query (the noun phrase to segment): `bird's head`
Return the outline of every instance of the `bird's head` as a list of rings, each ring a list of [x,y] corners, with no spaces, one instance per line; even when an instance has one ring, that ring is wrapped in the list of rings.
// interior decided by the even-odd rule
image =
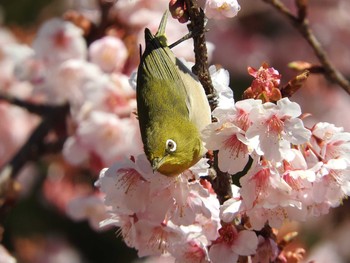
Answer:
[[[167,176],[176,176],[196,163],[202,157],[203,151],[202,141],[201,140],[197,128],[192,123],[188,122],[189,123],[177,123],[172,127],[168,127],[165,129],[156,129],[149,133],[145,147],[145,153],[152,166],[153,171],[157,171]]]

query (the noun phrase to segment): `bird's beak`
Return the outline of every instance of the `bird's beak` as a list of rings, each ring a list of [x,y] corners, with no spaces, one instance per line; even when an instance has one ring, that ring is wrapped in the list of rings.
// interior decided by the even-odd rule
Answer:
[[[159,158],[160,157],[156,157],[152,159],[151,164],[152,162],[152,167],[153,173],[158,170],[161,165],[163,164],[164,158],[165,157]]]

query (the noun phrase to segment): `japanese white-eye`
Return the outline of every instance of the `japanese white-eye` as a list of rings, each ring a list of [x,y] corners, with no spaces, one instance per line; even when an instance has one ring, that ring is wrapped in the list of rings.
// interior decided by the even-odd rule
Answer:
[[[165,34],[165,29],[167,18],[167,12],[165,12],[157,32],[154,36],[147,27],[145,30],[145,39],[146,45],[144,53],[142,54],[137,76],[137,111],[142,139],[145,153],[152,166],[153,170],[161,173],[167,176],[176,176],[199,161],[206,151],[200,137],[200,131],[211,122],[211,113],[209,104],[202,86],[195,76],[181,61],[176,58],[168,46]]]

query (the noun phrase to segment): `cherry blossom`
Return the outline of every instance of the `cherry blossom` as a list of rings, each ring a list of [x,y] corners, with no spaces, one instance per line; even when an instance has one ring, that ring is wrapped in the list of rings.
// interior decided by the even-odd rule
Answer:
[[[275,261],[278,255],[278,246],[276,242],[270,238],[265,238],[260,235],[258,237],[259,242],[256,254],[253,256],[252,261],[254,263],[267,263]]]
[[[298,217],[293,214],[295,210],[298,211],[302,210],[303,201],[298,198],[297,192],[293,192],[293,188],[284,179],[281,175],[278,170],[273,167],[266,166],[259,164],[254,168],[250,170],[246,175],[240,178],[241,187],[240,192],[242,200],[242,204],[240,208],[240,212],[245,212],[249,217],[253,229],[260,230],[268,220],[270,226],[277,228],[281,226],[284,220],[293,215],[295,220],[303,220],[301,214],[297,213]]]
[[[185,23],[189,20],[189,16],[188,15],[186,3],[182,0],[170,0],[169,5],[169,10],[173,18],[178,20],[181,23]]]
[[[1,72],[0,79],[0,90],[9,94],[16,97],[24,99],[30,97],[33,91],[33,86],[28,82],[23,81],[19,78],[17,73],[19,66],[23,63],[28,59],[33,56],[33,50],[26,45],[19,44],[15,42],[7,45],[0,45],[0,54],[1,52],[0,61],[0,68]]]
[[[121,71],[122,67],[123,68],[128,55],[126,46],[124,45],[123,41],[118,38],[110,36],[105,37],[95,41],[90,45],[89,50],[89,56],[91,61],[96,64],[105,72]]]
[[[17,43],[17,41],[16,37],[12,34],[11,30],[7,28],[2,25],[1,24],[0,31],[0,45],[2,46],[6,45],[13,44]]]
[[[218,122],[213,123],[207,126],[205,130],[202,132],[205,145],[207,149],[215,150],[219,150],[219,166],[222,171],[233,173],[243,170],[248,161],[249,157],[254,151],[253,144],[254,140],[248,140],[245,135],[246,132],[252,124],[250,117],[250,111],[255,107],[261,104],[261,100],[245,100],[238,102],[227,109],[218,107],[213,111],[213,115],[218,118]]]
[[[218,97],[218,108],[231,108],[234,103],[233,95],[233,91],[229,86],[230,77],[229,79],[229,72],[223,68],[215,68],[217,67],[213,65],[209,67],[209,72],[211,76],[213,85],[215,89],[216,93]]]
[[[249,98],[261,99],[264,101],[272,101],[274,102],[280,100],[282,96],[279,88],[281,76],[278,71],[273,68],[268,66],[269,65],[265,63],[257,70],[251,67],[248,67],[248,73],[255,78],[252,82],[251,86],[244,92],[244,97]]]
[[[221,205],[220,210],[220,218],[221,218],[223,222],[230,223],[234,221],[237,217],[239,219],[240,215],[240,211],[244,211],[243,205],[242,203],[242,199],[239,192],[241,188],[235,185],[231,185],[232,197],[227,200]]]
[[[271,67],[270,67],[265,63],[257,70],[251,67],[248,67],[248,73],[255,78],[252,82],[252,83],[251,87],[255,90],[261,89],[262,90],[266,90],[278,87],[280,83],[281,76],[277,70]]]
[[[204,238],[201,239],[200,235],[195,236],[197,237],[193,236],[191,237],[190,241],[186,241],[182,243],[178,242],[175,244],[171,246],[171,250],[173,255],[175,255],[176,261],[174,262],[186,262],[184,263],[198,262],[209,263],[208,250],[206,246],[209,245],[202,239]]]
[[[23,144],[35,126],[38,122],[38,118],[30,115],[25,111],[15,106],[9,104],[5,102],[0,102],[0,119],[2,120],[0,123],[0,166],[6,165],[6,163],[15,153]]]
[[[94,111],[87,115],[86,119],[80,121],[75,134],[66,141],[63,152],[67,160],[73,164],[78,164],[83,162],[90,158],[90,161],[95,161],[102,162],[103,166],[107,166],[111,165],[116,161],[122,159],[126,154],[138,152],[142,149],[140,140],[135,142],[135,138],[139,138],[139,132],[137,122],[130,118],[120,118],[116,115],[111,113],[99,111]]]
[[[238,0],[228,0],[230,1],[224,0],[207,0],[205,6],[205,13],[208,18],[218,19],[231,18],[237,15],[240,10],[240,6],[237,1]]]
[[[84,197],[77,197],[73,199],[68,203],[67,210],[67,214],[73,219],[77,221],[82,221],[80,220],[88,219],[90,224],[92,228],[98,231],[102,230],[99,223],[107,218],[106,208],[103,203],[102,198],[93,195],[89,195]]]
[[[16,263],[17,261],[14,257],[10,255],[8,251],[1,245],[0,246],[0,262],[7,263]]]
[[[73,108],[72,111],[75,112],[75,108],[76,106],[80,108],[86,98],[86,94],[84,92],[85,86],[92,82],[93,83],[100,79],[103,74],[101,70],[95,65],[86,61],[78,59],[69,59],[58,65],[55,69],[50,72],[50,78],[47,80],[48,86],[43,92],[46,96],[48,101],[55,103],[61,103],[67,101],[71,104]],[[98,89],[99,88],[96,83],[94,88]],[[61,82],[65,83],[64,87],[62,86]]]
[[[238,231],[233,224],[225,224],[219,231],[220,236],[214,243],[210,248],[209,253],[210,258],[212,263],[219,262],[237,262],[239,255],[249,256],[255,253],[258,245],[258,239],[256,235],[253,231],[244,230]]]
[[[258,138],[258,144],[254,146],[258,153],[263,153],[265,158],[269,160],[280,161],[287,155],[291,147],[290,144],[298,145],[304,143],[310,138],[311,132],[305,128],[301,119],[297,118],[301,113],[300,106],[296,103],[290,101],[287,97],[277,101],[277,105],[269,102],[263,104],[259,107],[253,109],[251,113],[251,119],[252,123],[251,127],[247,130],[246,135],[247,139],[254,139]]]
[[[66,60],[71,58],[80,59],[85,59],[87,54],[87,47],[82,35],[83,31],[71,23],[62,20],[57,18],[54,18],[45,22],[40,29],[35,40],[34,39],[33,47],[35,52],[35,56],[40,59],[48,66],[53,66],[58,64]]]
[[[350,133],[344,132],[343,128],[337,127],[331,123],[318,123],[313,127],[312,132],[313,137],[317,139],[312,141],[314,147],[318,147],[315,149],[319,149],[319,153],[323,159],[323,160],[327,161],[331,159],[336,159],[343,158],[348,159],[350,156]],[[318,142],[315,140],[321,140],[321,142]]]
[[[338,206],[343,198],[350,195],[350,186],[349,182],[350,176],[349,170],[350,166],[350,134],[346,132],[343,132],[343,129],[328,123],[319,123],[314,126],[312,130],[311,151],[313,151],[323,164],[317,171],[319,179],[318,184],[314,186],[323,189],[325,199],[329,201],[332,206]],[[329,187],[325,187],[326,184]]]
[[[122,0],[116,2],[114,6],[114,11],[117,17],[129,25],[134,26],[139,28],[143,28],[149,23],[153,20],[160,21],[161,16],[168,6],[168,1],[158,1],[138,0]],[[158,17],[159,19],[155,19]]]
[[[71,244],[68,240],[61,236],[55,234],[51,234],[45,235],[39,234],[35,236],[25,236],[17,237],[14,241],[14,246],[17,253],[16,256],[17,260],[11,261],[9,262],[21,262],[25,261],[30,262],[51,262],[62,263],[67,262],[76,263],[80,263],[84,261],[83,257]],[[8,263],[5,260],[4,263]]]

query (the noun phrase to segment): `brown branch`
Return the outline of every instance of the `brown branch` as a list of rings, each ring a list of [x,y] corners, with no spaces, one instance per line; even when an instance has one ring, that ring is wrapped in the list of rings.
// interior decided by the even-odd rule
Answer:
[[[209,99],[210,104],[212,111],[216,106],[215,93],[214,89],[208,68],[208,54],[206,45],[205,34],[205,16],[203,11],[198,5],[196,0],[185,0],[191,23],[188,26],[189,30],[193,35],[195,59],[195,64],[192,69],[197,76],[203,87]],[[216,177],[212,183],[214,189],[220,202],[221,204],[232,196],[231,185],[232,182],[230,174],[220,171],[218,164],[218,153],[219,152],[215,151],[213,156],[212,165],[216,173]]]
[[[69,10],[64,13],[63,16],[64,19],[74,24],[78,27],[82,29],[84,33],[84,36],[88,45],[106,35],[107,29],[115,23],[110,17],[110,11],[116,1],[101,0],[97,0],[98,4],[98,8],[100,12],[100,19],[98,23],[94,23],[87,17],[78,11],[74,10]]]
[[[69,108],[68,104],[63,104],[65,105],[52,106],[48,108],[49,110],[44,113],[40,112],[43,117],[41,122],[32,133],[26,142],[11,159],[11,160],[0,169],[0,198],[7,198],[4,195],[7,191],[8,182],[16,177],[17,174],[27,162],[37,160],[45,154],[60,151],[66,138],[66,129],[65,125],[67,116],[69,112]],[[13,98],[12,101],[16,102],[15,105],[23,106],[27,109],[29,108],[38,114],[37,109],[47,108],[42,105],[35,105],[28,103],[28,105],[23,101]],[[49,132],[53,131],[58,135],[58,139],[53,142],[46,142],[45,139]]]
[[[86,37],[86,38],[88,45],[89,45],[96,40],[102,38],[106,33],[107,28],[113,25],[113,20],[112,22],[109,15],[111,9],[115,3],[112,1],[98,0],[98,4],[100,12],[100,22],[97,24],[92,24],[90,30],[89,34]]]
[[[192,69],[194,74],[196,74],[204,89],[207,95],[213,96],[214,90],[208,68],[208,54],[206,45],[205,34],[205,16],[203,10],[198,7],[196,0],[185,0],[186,3],[191,23],[188,25],[189,29],[193,34],[194,47],[195,59],[195,64]]]
[[[0,101],[5,101],[12,105],[14,105],[22,108],[25,109],[29,112],[40,116],[49,115],[53,114],[59,110],[63,107],[68,107],[68,105],[63,106],[59,105],[58,106],[54,105],[46,104],[41,104],[27,101],[19,99],[10,95],[2,93],[0,93]]]
[[[303,20],[307,17],[308,5],[308,0],[295,0],[296,2],[297,7],[298,11],[298,19],[302,21]]]
[[[231,189],[232,181],[232,175],[226,172],[222,172],[219,168],[218,163],[218,151],[214,151],[214,158],[213,167],[216,172],[216,177],[213,181],[212,184],[215,191],[218,197],[220,204],[222,204],[227,200],[232,197],[232,187]]]
[[[322,65],[325,71],[325,75],[328,79],[342,87],[350,95],[350,83],[333,65],[330,61],[326,53],[322,47],[320,43],[310,28],[308,19],[306,17],[306,1],[297,0],[298,16],[293,15],[291,11],[279,0],[261,0],[271,5],[278,11],[290,20],[293,25],[301,34],[306,40],[312,48],[316,56]]]

